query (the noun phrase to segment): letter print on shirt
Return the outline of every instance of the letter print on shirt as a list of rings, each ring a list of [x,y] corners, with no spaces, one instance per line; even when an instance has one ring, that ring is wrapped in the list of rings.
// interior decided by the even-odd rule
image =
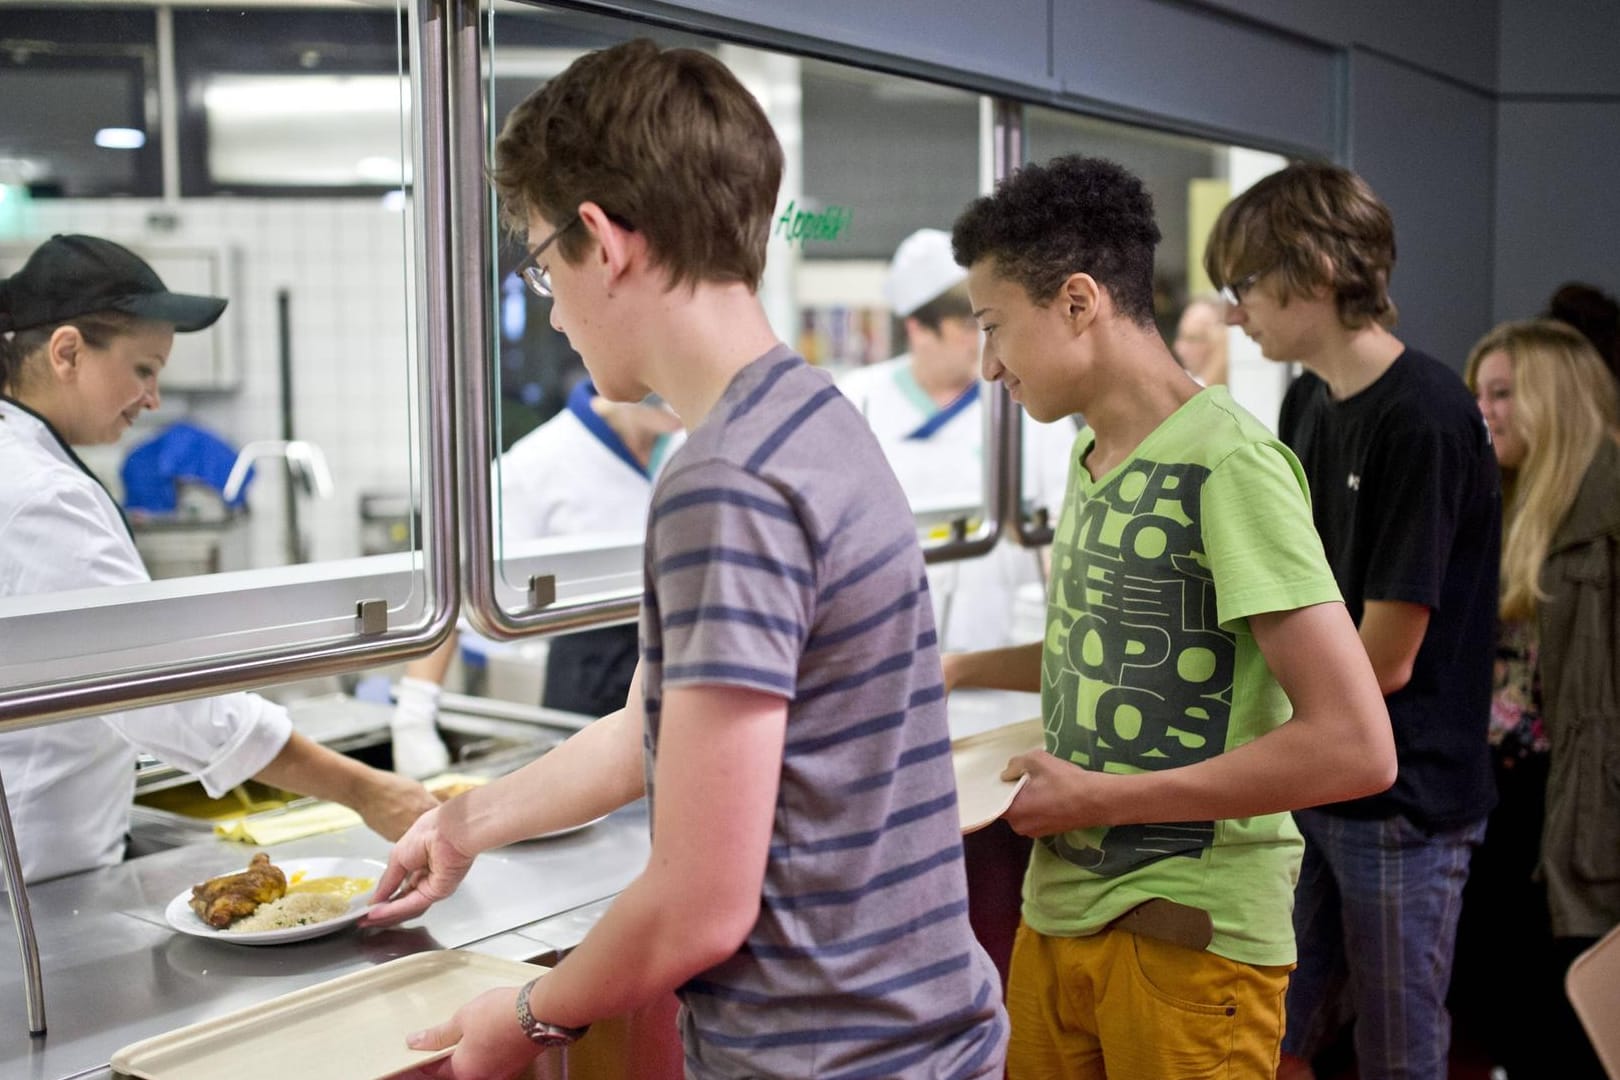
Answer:
[[[1043,672],[1047,745],[1056,756],[1098,772],[1152,771],[1188,765],[1222,753],[1228,737],[1236,648],[1235,636],[1219,627],[1213,580],[1203,550],[1200,495],[1210,470],[1200,465],[1134,460],[1064,522],[1070,535],[1057,537],[1055,553],[1065,564],[1054,570]],[[1116,876],[1170,856],[1196,857],[1214,841],[1213,821],[1119,826],[1045,838],[1042,842],[1067,861],[1103,876]],[[1076,835],[1090,835],[1097,846],[1074,844]]]

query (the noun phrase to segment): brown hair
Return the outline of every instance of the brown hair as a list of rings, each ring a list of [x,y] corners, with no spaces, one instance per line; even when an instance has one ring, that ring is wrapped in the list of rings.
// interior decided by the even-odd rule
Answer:
[[[740,282],[757,290],[763,272],[767,239],[783,172],[783,152],[758,101],[717,58],[687,47],[664,50],[643,38],[583,56],[512,110],[496,143],[492,176],[507,223],[521,233],[534,211],[558,228],[567,224],[583,202],[590,201],[644,235],[654,260],[669,272],[671,287],[702,282]],[[572,263],[583,257],[590,239],[585,229],[567,229],[556,242],[563,258]]]
[[[1502,323],[1480,340],[1469,355],[1465,378],[1470,389],[1478,393],[1478,371],[1485,357],[1500,350],[1508,357],[1513,379],[1513,423],[1526,445],[1526,457],[1513,474],[1505,475],[1504,530],[1501,558],[1500,616],[1506,620],[1530,617],[1545,594],[1539,580],[1553,537],[1573,505],[1589,467],[1604,439],[1614,439],[1620,426],[1620,392],[1593,345],[1574,328],[1551,318]]]
[[[965,283],[959,283],[911,312],[905,318],[914,320],[934,334],[939,334],[944,321],[951,318],[973,320],[973,307]]]
[[[1257,274],[1275,276],[1280,303],[1326,286],[1332,292],[1341,324],[1352,330],[1374,323],[1393,328],[1398,312],[1387,290],[1397,254],[1392,215],[1363,179],[1347,169],[1326,163],[1296,163],[1259,181],[1228,204],[1218,217],[1205,252],[1203,265],[1212,282],[1227,286]]]
[[[47,345],[56,331],[66,325],[76,328],[86,343],[92,347],[105,348],[117,337],[136,328],[144,321],[136,316],[116,311],[103,311],[74,317],[61,322],[20,330],[8,335],[0,335],[0,391],[14,396],[24,386],[24,363]]]

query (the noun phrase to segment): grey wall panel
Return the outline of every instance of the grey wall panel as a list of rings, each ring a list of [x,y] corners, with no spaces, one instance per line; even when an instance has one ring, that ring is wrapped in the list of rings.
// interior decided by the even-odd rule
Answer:
[[[1360,51],[1352,51],[1350,65],[1352,143],[1350,163],[1390,207],[1395,218],[1398,259],[1391,290],[1402,314],[1398,334],[1405,340],[1461,370],[1469,346],[1492,325],[1492,183],[1495,106],[1492,99],[1415,69]]]
[[[1330,157],[1337,151],[1337,58],[1333,50],[1208,11],[1162,0],[1060,0],[1054,10],[1054,70],[1065,93],[1108,102],[1131,110],[1248,136],[1248,141],[1305,149]]]
[[[1620,40],[1620,4],[1612,0],[1501,0],[1500,90],[1505,94],[1544,93],[1581,94],[1620,94],[1620,62],[1615,49]]]
[[[1525,317],[1541,309],[1557,285],[1568,280],[1586,280],[1611,292],[1620,292],[1620,103],[1554,104],[1504,102],[1500,107],[1496,161],[1495,314],[1497,318]]]
[[[1540,9],[1550,0],[1357,0],[1198,0],[1202,4],[1253,19],[1334,46],[1362,45],[1483,89],[1494,88],[1496,77],[1498,3]],[[1613,0],[1553,0],[1563,6],[1604,6]]]
[[[898,58],[905,69],[933,68],[943,72],[1011,81],[1044,90],[1053,86],[1048,62],[1049,0],[905,0],[686,0],[622,0],[614,5],[659,14],[686,11],[763,30],[784,41],[799,38],[843,46],[866,54]]]

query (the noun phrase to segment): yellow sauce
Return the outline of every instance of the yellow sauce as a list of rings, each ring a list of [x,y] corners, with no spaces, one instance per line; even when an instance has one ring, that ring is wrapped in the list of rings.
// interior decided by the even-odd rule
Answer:
[[[375,885],[375,880],[368,878],[334,876],[330,877],[307,878],[300,872],[295,874],[287,889],[288,894],[310,893],[335,895],[346,900],[370,891]]]

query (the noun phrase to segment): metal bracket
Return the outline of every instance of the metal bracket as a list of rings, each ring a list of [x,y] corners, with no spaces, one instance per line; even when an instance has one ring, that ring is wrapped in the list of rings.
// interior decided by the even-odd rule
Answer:
[[[371,599],[356,602],[356,632],[362,636],[375,636],[385,633],[388,628],[388,616],[387,601],[380,599]]]
[[[556,580],[555,575],[549,574],[532,575],[529,582],[529,601],[530,609],[536,611],[542,610],[556,603],[557,597]]]

